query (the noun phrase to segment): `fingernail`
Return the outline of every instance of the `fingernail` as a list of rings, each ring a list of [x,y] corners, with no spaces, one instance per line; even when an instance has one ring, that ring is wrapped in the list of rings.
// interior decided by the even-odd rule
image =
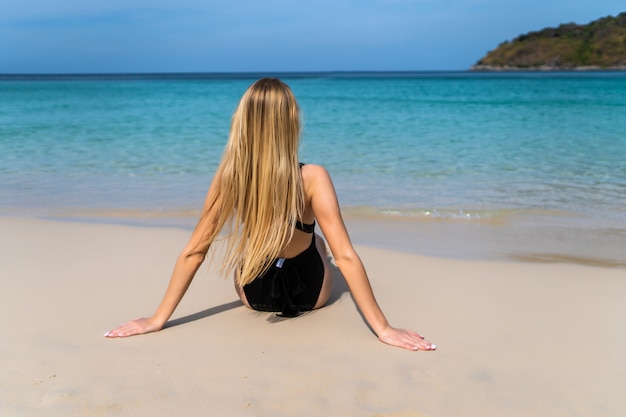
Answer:
[[[438,347],[434,344],[431,344],[431,349],[435,349]]]

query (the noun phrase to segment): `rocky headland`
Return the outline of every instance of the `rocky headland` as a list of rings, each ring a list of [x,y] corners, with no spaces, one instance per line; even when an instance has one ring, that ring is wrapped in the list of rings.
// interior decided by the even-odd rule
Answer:
[[[534,70],[557,71],[582,70],[626,70],[626,11],[614,17],[610,16],[601,18],[584,25],[573,23],[562,24],[555,28],[546,28],[521,35],[510,41],[505,41],[478,61],[470,70],[477,71],[522,71]]]

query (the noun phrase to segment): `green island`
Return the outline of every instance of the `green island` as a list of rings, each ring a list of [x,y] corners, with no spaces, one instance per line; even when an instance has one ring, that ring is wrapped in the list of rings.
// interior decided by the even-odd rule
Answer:
[[[511,41],[502,42],[495,50],[490,51],[470,69],[474,71],[555,70],[626,70],[626,11],[614,17],[607,16],[583,25],[572,23],[562,24],[555,28],[547,28],[521,35]]]

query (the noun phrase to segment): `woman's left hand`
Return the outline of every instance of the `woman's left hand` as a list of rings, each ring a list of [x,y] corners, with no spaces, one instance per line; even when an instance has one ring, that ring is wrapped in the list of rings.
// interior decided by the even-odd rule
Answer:
[[[391,345],[414,351],[421,350],[429,351],[437,349],[435,345],[424,339],[424,337],[415,332],[403,329],[397,329],[389,326],[379,333],[378,337],[381,342]]]

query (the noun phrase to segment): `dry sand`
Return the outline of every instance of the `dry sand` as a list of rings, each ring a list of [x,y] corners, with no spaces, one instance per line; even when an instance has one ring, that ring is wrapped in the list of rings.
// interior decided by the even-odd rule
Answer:
[[[148,335],[112,340],[102,337],[107,330],[126,320],[153,313],[164,291],[176,257],[189,235],[188,231],[0,217],[0,312],[3,318],[0,351],[0,416],[17,416],[386,416],[407,417],[626,416],[624,389],[626,379],[626,270],[578,265],[455,260],[426,257],[358,246],[378,299],[391,324],[416,330],[438,345],[437,352],[410,352],[379,343],[361,319],[337,270],[330,306],[294,319],[276,320],[273,314],[249,311],[237,300],[231,281],[217,277],[216,268],[202,268],[165,331]]]

